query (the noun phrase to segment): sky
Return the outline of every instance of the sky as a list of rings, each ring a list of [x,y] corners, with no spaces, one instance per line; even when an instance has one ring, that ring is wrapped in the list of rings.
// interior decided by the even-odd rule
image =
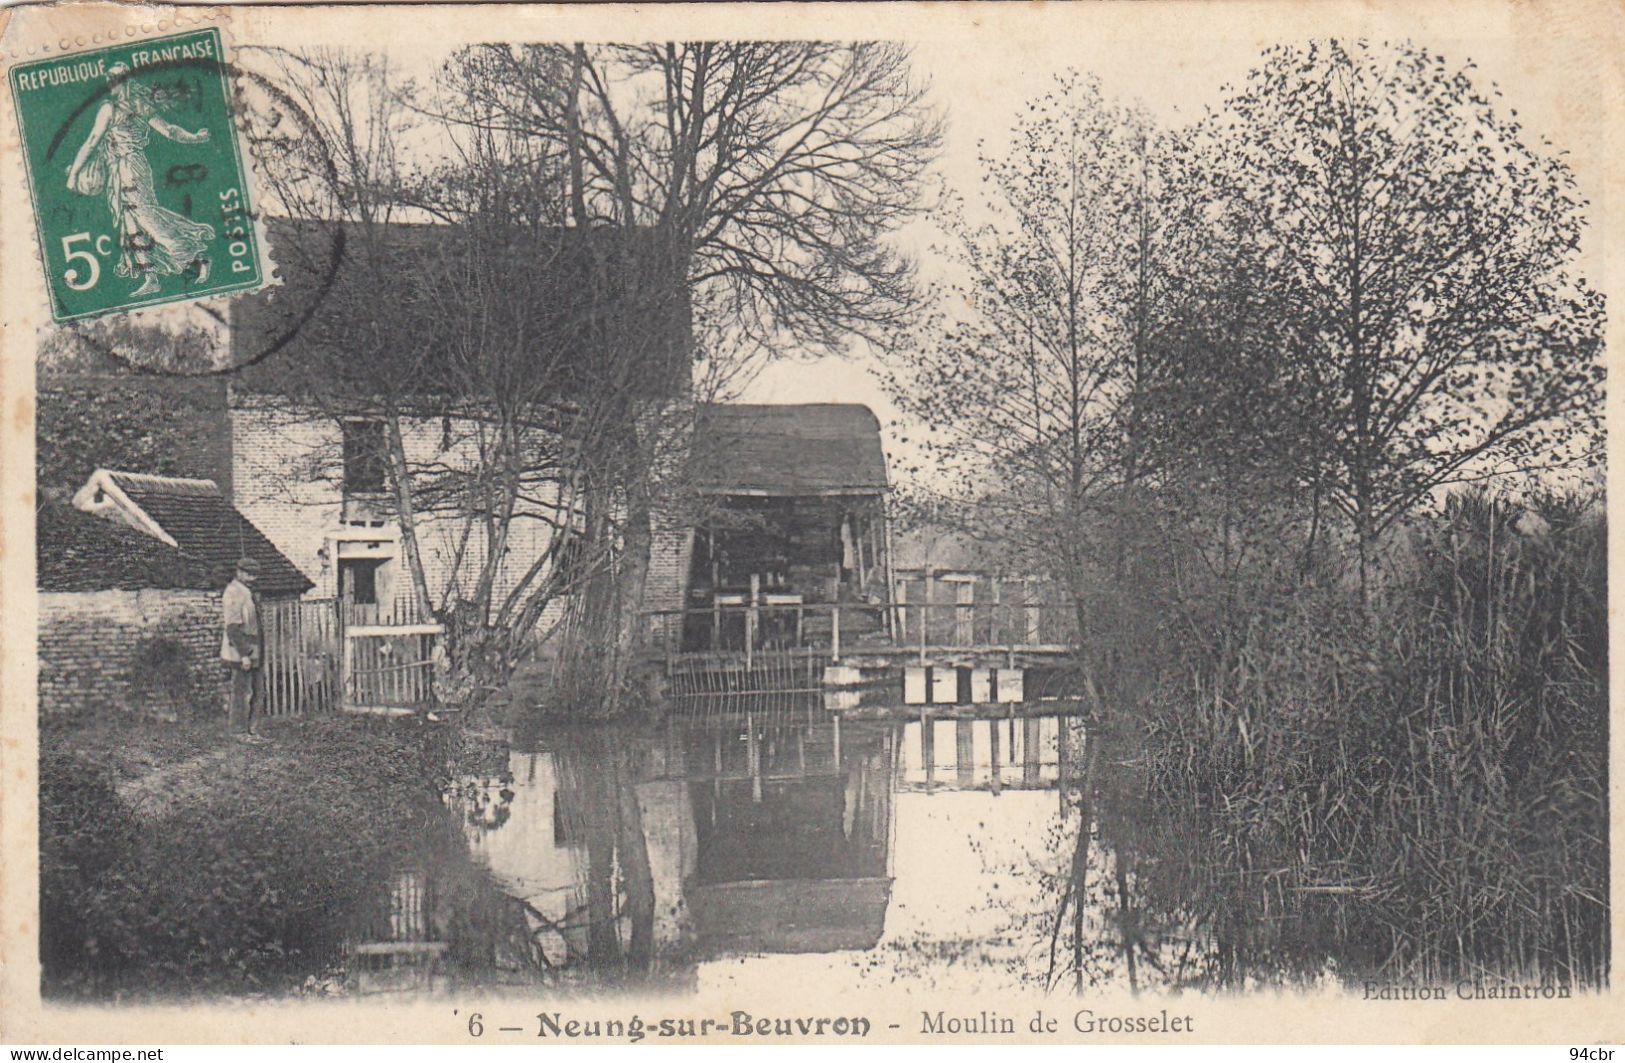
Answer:
[[[344,44],[386,51],[399,66],[428,73],[454,48],[479,41],[843,37],[905,40],[913,49],[913,69],[946,119],[946,139],[937,172],[948,187],[966,191],[979,185],[978,145],[999,145],[1027,101],[1047,90],[1056,75],[1070,68],[1097,76],[1107,97],[1140,102],[1165,124],[1185,123],[1222,98],[1224,85],[1242,81],[1266,45],[1333,35],[1422,42],[1451,59],[1475,59],[1485,80],[1499,82],[1532,136],[1545,136],[1571,155],[1571,163],[1599,218],[1612,186],[1625,180],[1625,167],[1615,166],[1621,63],[1597,29],[1603,16],[1581,0],[1419,0],[1406,4],[1240,0],[1206,3],[1147,0],[1141,3],[738,5],[460,7],[453,5],[402,8],[265,6],[234,10],[229,33],[233,47],[262,42],[293,47]],[[747,387],[743,399],[764,402],[864,402],[875,408],[893,441],[908,431],[890,429],[895,414],[873,374],[873,355],[861,349],[846,358],[810,359],[786,350]],[[898,246],[919,258],[924,277],[942,275],[930,249],[934,230],[922,222],[898,234]],[[1604,231],[1618,223],[1611,217],[1589,237],[1583,271],[1605,292],[1610,290]],[[29,271],[15,271],[12,283],[37,287]],[[17,307],[43,306],[39,299],[23,298]]]
[[[1140,49],[1126,49],[1105,38],[1080,34],[1068,44],[1022,62],[986,63],[986,41],[943,40],[916,43],[912,60],[916,75],[929,81],[931,100],[946,116],[945,138],[937,172],[950,189],[971,193],[980,182],[979,152],[984,144],[995,153],[1006,143],[1011,125],[1028,101],[1052,89],[1056,76],[1071,68],[1098,76],[1106,96],[1141,101],[1163,122],[1175,124],[1191,120],[1208,100],[1217,100],[1222,83],[1243,78],[1258,50],[1252,43],[1224,43],[1215,56],[1212,41],[1203,46],[1200,63],[1194,49],[1174,43],[1172,47],[1185,54],[1148,69]],[[745,402],[862,402],[876,410],[887,429],[891,446],[908,433],[874,371],[878,363],[873,353],[861,346],[847,357],[785,357],[767,366],[744,392]],[[918,259],[923,278],[939,274],[934,248],[941,245],[942,235],[928,220],[911,225],[897,236],[896,243]]]
[[[1223,99],[1226,86],[1242,83],[1269,43],[1302,41],[1327,31],[1285,18],[1275,27],[1244,17],[1245,5],[1216,3],[1204,11],[1187,5],[1151,4],[1152,8],[1175,8],[1191,17],[1153,36],[1116,6],[1110,19],[1078,20],[1074,30],[1020,40],[989,41],[985,35],[923,40],[914,45],[915,71],[930,82],[932,97],[948,118],[939,171],[950,187],[973,191],[981,181],[977,150],[984,143],[995,149],[1007,140],[1010,125],[1028,101],[1050,90],[1057,75],[1070,68],[1098,77],[1106,97],[1142,103],[1163,125],[1183,125]],[[1404,37],[1426,44],[1450,60],[1473,60],[1481,70],[1481,83],[1498,82],[1532,137],[1548,137],[1556,149],[1567,151],[1584,193],[1594,201],[1593,216],[1601,215],[1606,182],[1612,179],[1608,139],[1596,132],[1603,113],[1586,107],[1585,67],[1596,58],[1580,39],[1535,41],[1512,19],[1448,18],[1448,5],[1419,4],[1441,16],[1383,33],[1381,27],[1362,26],[1374,39]],[[875,409],[886,428],[890,452],[908,451],[899,441],[917,430],[902,422],[873,372],[877,360],[861,348],[845,358],[785,357],[765,368],[744,392],[746,402],[863,402]],[[899,235],[897,244],[918,257],[924,277],[940,273],[931,247],[940,237],[928,223],[910,226]],[[1582,270],[1606,292],[1600,228],[1584,251]],[[1545,32],[1568,31],[1556,18],[1543,23]],[[1213,8],[1237,13],[1232,20],[1211,18]],[[1275,5],[1284,16],[1302,16],[1302,11]],[[1316,9],[1330,13],[1341,7],[1327,3]]]

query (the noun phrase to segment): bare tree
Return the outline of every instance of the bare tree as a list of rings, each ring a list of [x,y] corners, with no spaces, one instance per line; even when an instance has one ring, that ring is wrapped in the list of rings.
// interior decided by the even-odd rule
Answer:
[[[1022,553],[1066,583],[1086,624],[1084,601],[1091,568],[1114,563],[1109,526],[1149,469],[1143,401],[1154,376],[1152,336],[1166,296],[1164,263],[1172,205],[1175,142],[1140,111],[1105,100],[1094,80],[1067,74],[1016,121],[1009,153],[983,156],[985,198],[944,213],[953,242],[947,253],[958,275],[943,287],[939,317],[916,340],[900,336],[888,387],[899,407],[926,427],[931,487],[969,529]]]
[[[930,164],[940,143],[940,125],[909,69],[906,47],[872,42],[695,42],[640,45],[484,45],[455,56],[447,82],[458,90],[448,118],[473,125],[547,139],[566,151],[571,179],[570,209],[576,223],[650,227],[664,231],[683,275],[695,290],[727,294],[727,311],[758,341],[840,350],[853,334],[872,334],[912,304],[912,264],[887,244],[887,236],[920,209]]]
[[[462,51],[448,65],[439,114],[479,135],[521,136],[556,145],[566,162],[568,214],[575,225],[647,230],[657,264],[705,315],[700,332],[727,330],[758,354],[771,355],[789,344],[838,351],[852,336],[876,336],[912,308],[913,265],[887,245],[888,234],[918,209],[941,129],[910,76],[906,48],[871,42],[699,42],[642,45],[485,45]],[[656,498],[653,463],[624,463],[613,492],[624,515],[624,558],[614,596],[619,622],[616,657],[630,655],[647,573]],[[644,438],[647,409],[625,409],[614,419],[621,437],[605,441],[606,452],[646,456],[659,449]]]

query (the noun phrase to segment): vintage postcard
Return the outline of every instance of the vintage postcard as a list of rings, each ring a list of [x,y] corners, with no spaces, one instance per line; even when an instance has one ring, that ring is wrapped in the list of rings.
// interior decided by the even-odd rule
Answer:
[[[220,1043],[668,1044],[1565,1043],[1589,1061],[1625,1038],[1612,912],[1619,897],[1620,731],[1610,677],[1608,473],[1625,227],[1625,80],[1617,5],[1553,2],[155,6],[81,1],[0,10],[0,432],[1,1039],[11,1045]]]

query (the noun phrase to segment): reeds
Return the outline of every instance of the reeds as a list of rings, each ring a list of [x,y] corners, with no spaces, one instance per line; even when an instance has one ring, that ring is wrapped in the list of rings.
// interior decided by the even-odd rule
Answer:
[[[1474,979],[1596,987],[1608,979],[1607,666],[1606,536],[1600,501],[1546,498],[1514,506],[1476,494],[1461,496],[1408,531],[1392,552],[1404,557],[1366,607],[1345,582],[1302,582],[1207,599],[1227,601],[1232,611],[1161,629],[1153,675],[1135,677],[1141,694],[1112,712],[1111,740],[1134,745],[1097,782],[1101,838],[1133,867],[1136,904],[1167,929],[1200,924],[1211,943],[1201,978],[1222,983],[1321,977],[1410,979],[1442,984]]]

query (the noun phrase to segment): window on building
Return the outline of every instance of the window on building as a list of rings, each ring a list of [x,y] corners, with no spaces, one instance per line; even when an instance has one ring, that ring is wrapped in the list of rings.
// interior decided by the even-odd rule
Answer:
[[[386,491],[387,475],[385,428],[383,421],[352,419],[341,422],[343,437],[343,462],[344,490],[349,493],[380,493]]]
[[[344,600],[356,605],[376,605],[379,600],[379,572],[384,562],[380,560],[367,559],[353,560],[347,559],[339,562],[340,595]]]

